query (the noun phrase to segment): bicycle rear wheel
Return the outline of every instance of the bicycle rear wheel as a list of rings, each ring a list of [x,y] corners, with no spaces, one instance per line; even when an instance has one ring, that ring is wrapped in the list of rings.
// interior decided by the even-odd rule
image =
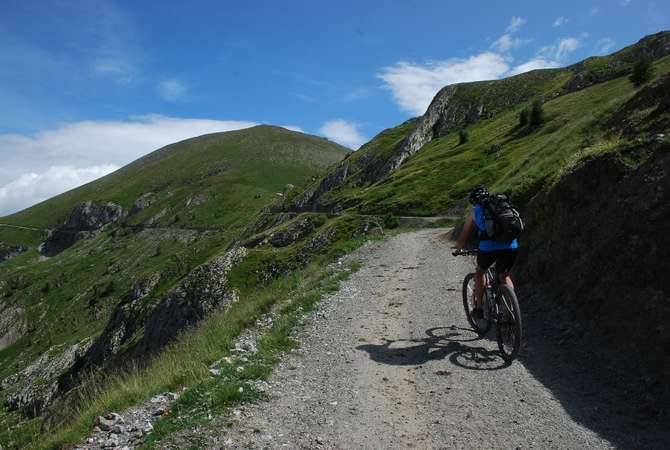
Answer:
[[[481,335],[486,334],[489,330],[491,326],[491,321],[485,318],[476,320],[472,316],[472,312],[475,308],[474,289],[475,284],[474,273],[470,273],[464,278],[462,290],[463,302],[467,320],[474,330],[476,332]]]
[[[506,285],[500,286],[499,315],[496,328],[497,342],[503,359],[509,362],[516,358],[520,350],[522,335],[522,322],[520,310],[517,297],[513,289]]]

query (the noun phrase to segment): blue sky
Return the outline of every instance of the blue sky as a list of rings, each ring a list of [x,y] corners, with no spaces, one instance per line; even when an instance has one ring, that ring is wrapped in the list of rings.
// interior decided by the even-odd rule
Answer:
[[[637,0],[541,2],[359,1],[316,2],[312,1],[194,1],[190,2],[90,0],[34,1],[3,0],[0,28],[0,130],[0,215],[11,212],[104,174],[170,141],[208,132],[233,129],[260,123],[272,123],[322,135],[354,148],[382,130],[422,113],[437,89],[453,82],[500,78],[535,68],[567,65],[591,55],[608,53],[634,42],[645,35],[670,28],[670,2]]]

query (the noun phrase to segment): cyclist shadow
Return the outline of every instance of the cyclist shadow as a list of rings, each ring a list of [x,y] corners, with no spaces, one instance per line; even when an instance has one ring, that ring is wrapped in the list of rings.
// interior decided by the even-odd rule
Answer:
[[[466,369],[488,371],[501,369],[511,365],[501,357],[497,350],[488,349],[480,344],[487,339],[466,328],[461,328],[453,325],[448,327],[437,327],[426,330],[427,337],[419,339],[398,339],[394,340],[384,339],[382,344],[368,344],[360,345],[355,349],[367,352],[372,360],[382,364],[404,366],[412,366],[421,365],[433,360],[440,360],[448,358],[452,364]]]

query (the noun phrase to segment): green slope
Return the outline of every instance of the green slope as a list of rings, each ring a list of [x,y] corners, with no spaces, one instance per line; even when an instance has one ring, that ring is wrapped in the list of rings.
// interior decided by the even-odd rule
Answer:
[[[142,193],[153,192],[157,201],[151,206],[128,217],[128,224],[141,224],[165,209],[166,213],[150,229],[112,226],[89,239],[83,239],[51,259],[39,257],[36,244],[45,238],[45,232],[0,227],[0,242],[28,244],[28,251],[0,264],[0,307],[19,308],[26,330],[22,338],[11,345],[0,347],[0,380],[24,368],[46,351],[60,345],[71,345],[85,338],[98,335],[107,323],[114,309],[138,282],[159,275],[159,281],[145,302],[161,301],[165,293],[196,267],[227,248],[247,223],[289,183],[299,183],[316,176],[349,153],[348,149],[323,139],[269,126],[258,126],[251,129],[207,135],[170,145],[146,156],[103,178],[3,219],[0,222],[41,228],[54,227],[66,219],[74,206],[89,200],[117,202],[128,210]],[[0,425],[18,421],[16,414],[5,415],[0,407]]]
[[[259,126],[248,129],[202,136],[166,146],[98,180],[58,196],[0,220],[5,223],[46,228],[55,226],[66,219],[74,206],[88,200],[113,201],[128,209],[143,194],[154,192],[157,202],[131,219],[130,223],[140,223],[165,210],[166,214],[156,223],[211,227],[228,226],[239,218],[239,205],[245,205],[245,209],[254,210],[269,202],[288,183],[299,182],[343,158],[350,150],[324,139],[270,126]]]
[[[638,92],[625,75],[581,90],[552,98],[550,89],[545,93],[549,99],[543,104],[547,120],[542,127],[535,129],[518,127],[518,113],[529,104],[525,102],[502,111],[493,117],[466,126],[470,138],[467,143],[460,145],[457,130],[435,138],[388,176],[377,182],[364,184],[358,183],[355,174],[349,177],[348,182],[324,195],[325,203],[332,205],[355,205],[360,212],[377,214],[391,212],[400,215],[442,215],[451,208],[463,205],[466,194],[475,186],[484,184],[495,190],[511,191],[521,204],[545,185],[556,179],[579,159],[591,153],[610,150],[624,144],[628,137],[620,135],[619,131],[604,126],[605,121]],[[382,133],[355,154],[358,161],[373,161],[390,152],[412,131],[412,125],[406,123]],[[656,81],[670,72],[670,56],[654,62]],[[503,86],[508,80],[500,80]]]

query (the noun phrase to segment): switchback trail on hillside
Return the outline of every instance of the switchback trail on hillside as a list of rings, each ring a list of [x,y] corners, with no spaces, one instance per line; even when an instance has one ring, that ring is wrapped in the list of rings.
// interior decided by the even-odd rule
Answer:
[[[301,347],[285,357],[268,381],[269,400],[238,408],[231,417],[218,419],[206,429],[177,437],[177,443],[209,448],[607,448],[664,448],[670,437],[659,401],[649,394],[632,363],[610,361],[595,342],[591,346],[576,345],[569,335],[570,324],[550,307],[540,307],[522,299],[526,336],[520,360],[507,366],[499,355],[493,331],[483,339],[470,330],[465,318],[461,298],[461,282],[474,263],[468,258],[453,258],[444,228],[406,233],[364,247],[351,256],[362,260],[363,266],[334,295],[323,300],[319,309],[296,335]]]

